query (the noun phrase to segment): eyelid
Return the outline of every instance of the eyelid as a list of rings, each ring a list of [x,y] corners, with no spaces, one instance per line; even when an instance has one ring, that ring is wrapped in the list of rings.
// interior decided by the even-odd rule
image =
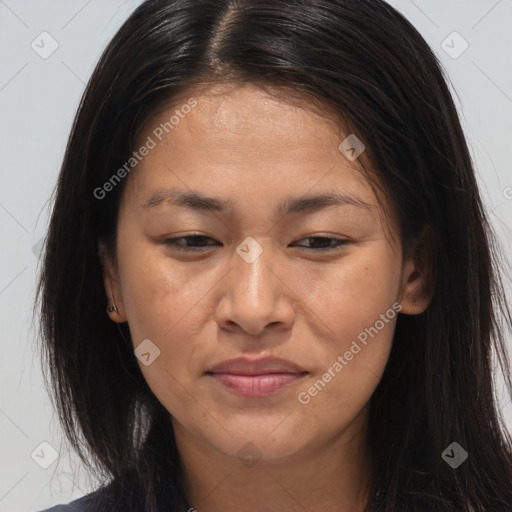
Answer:
[[[207,244],[199,247],[178,245],[177,241],[193,238],[200,238],[208,240],[214,240],[213,238],[208,236],[197,233],[193,233],[177,237],[164,239],[163,243],[179,251],[199,252],[216,244]],[[335,241],[336,245],[327,247],[320,248],[306,247],[294,244],[308,251],[318,252],[318,253],[338,250],[346,246],[350,241],[348,239],[324,235],[318,235],[309,235],[297,240],[298,241],[317,239],[324,239],[330,242]]]
[[[167,238],[163,240],[163,243],[177,250],[181,251],[198,252],[205,248],[211,247],[212,245],[211,243],[201,247],[198,247],[178,245],[177,241],[186,239],[195,238],[202,238],[211,240],[215,240],[207,235],[203,235],[199,233],[191,233],[191,234],[179,236],[180,237]]]
[[[331,242],[334,241],[337,245],[323,248],[314,248],[302,247],[312,251],[320,252],[324,251],[322,252],[334,251],[343,247],[350,243],[350,240],[343,238],[336,237],[324,235],[315,235],[311,236],[307,236],[298,240],[300,241],[304,240],[319,239],[324,239]]]

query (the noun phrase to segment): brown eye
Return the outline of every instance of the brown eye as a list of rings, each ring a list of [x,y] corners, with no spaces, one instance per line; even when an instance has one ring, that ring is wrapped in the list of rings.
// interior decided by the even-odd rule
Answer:
[[[297,245],[306,249],[320,251],[329,251],[339,249],[339,248],[348,244],[349,240],[330,237],[307,237],[301,240],[313,241],[309,246]]]
[[[189,251],[197,251],[213,245],[205,243],[209,240],[215,241],[213,239],[204,235],[187,235],[187,236],[165,239],[164,242],[167,245],[178,250]],[[185,241],[185,244],[180,242]]]

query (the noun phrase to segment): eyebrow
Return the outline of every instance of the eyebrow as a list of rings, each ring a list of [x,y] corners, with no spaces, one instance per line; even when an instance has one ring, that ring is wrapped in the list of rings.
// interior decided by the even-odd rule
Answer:
[[[234,206],[232,201],[206,196],[194,191],[185,193],[175,188],[158,190],[147,200],[140,207],[147,210],[164,203],[180,207],[184,207],[199,211],[226,214],[230,213]],[[327,207],[334,206],[350,205],[361,209],[370,210],[374,209],[374,205],[365,202],[353,195],[346,193],[334,192],[315,195],[304,196],[296,198],[287,198],[276,207],[276,213],[282,216],[299,213],[311,213]]]

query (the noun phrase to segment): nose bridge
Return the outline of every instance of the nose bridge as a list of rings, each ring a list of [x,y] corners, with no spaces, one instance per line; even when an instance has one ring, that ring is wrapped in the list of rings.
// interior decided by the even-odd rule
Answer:
[[[252,301],[261,302],[260,306],[266,303],[273,302],[273,296],[275,292],[275,277],[271,271],[272,265],[272,249],[269,243],[265,243],[261,238],[247,237],[237,246],[234,258],[234,273],[233,278],[240,281],[241,287],[236,286],[237,290],[242,292],[248,300]]]
[[[233,256],[231,268],[217,311],[217,320],[225,326],[236,324],[253,335],[260,333],[267,325],[275,323],[290,326],[293,316],[293,309],[286,296],[286,288],[276,276],[279,272],[277,268],[278,259],[274,253],[270,245],[249,236],[237,246],[236,252]]]

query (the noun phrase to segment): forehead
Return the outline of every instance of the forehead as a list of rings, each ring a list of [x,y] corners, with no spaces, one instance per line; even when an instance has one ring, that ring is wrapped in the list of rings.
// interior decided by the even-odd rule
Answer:
[[[143,135],[149,135],[156,127],[170,121],[173,113],[181,115],[179,120],[175,114],[173,121],[172,133],[164,133],[162,136],[171,135],[176,144],[185,143],[192,143],[198,146],[211,145],[211,152],[218,148],[223,150],[240,147],[247,152],[259,152],[259,158],[271,157],[275,159],[279,152],[275,150],[271,155],[267,150],[279,148],[285,143],[288,151],[317,150],[317,159],[322,154],[328,155],[338,154],[338,145],[351,131],[344,126],[344,121],[333,113],[331,109],[314,98],[283,88],[265,88],[249,83],[220,83],[193,87],[159,108],[146,124]],[[183,116],[183,109],[188,110],[187,105],[192,99],[197,102],[197,106]],[[360,167],[355,161],[354,168]]]
[[[284,100],[282,91],[279,95],[272,94],[252,84],[216,84],[209,87],[195,87],[173,99],[172,103],[163,104],[146,123],[136,146],[143,144],[149,137],[154,140],[156,147],[139,167],[149,168],[149,162],[154,166],[158,160],[172,167],[199,160],[205,165],[248,172],[252,169],[262,174],[295,168],[297,178],[304,164],[326,170],[335,163],[352,171],[354,180],[366,182],[359,161],[350,161],[342,156],[338,147],[348,134],[340,122],[330,116],[321,114],[316,106],[303,99]],[[188,107],[193,102],[195,108]]]
[[[226,83],[195,86],[160,106],[144,125],[136,145],[137,149],[151,139],[153,147],[129,176],[128,193],[139,204],[147,200],[150,192],[166,186],[207,191],[218,197],[236,197],[256,187],[267,189],[269,202],[275,199],[280,189],[284,195],[301,194],[323,187],[322,193],[343,184],[344,192],[357,193],[364,202],[381,206],[386,203],[382,198],[378,201],[363,168],[368,169],[369,159],[364,152],[352,161],[339,148],[349,134],[342,120],[327,112],[323,106],[306,97],[293,96],[289,98],[282,90],[274,93],[253,84]]]

